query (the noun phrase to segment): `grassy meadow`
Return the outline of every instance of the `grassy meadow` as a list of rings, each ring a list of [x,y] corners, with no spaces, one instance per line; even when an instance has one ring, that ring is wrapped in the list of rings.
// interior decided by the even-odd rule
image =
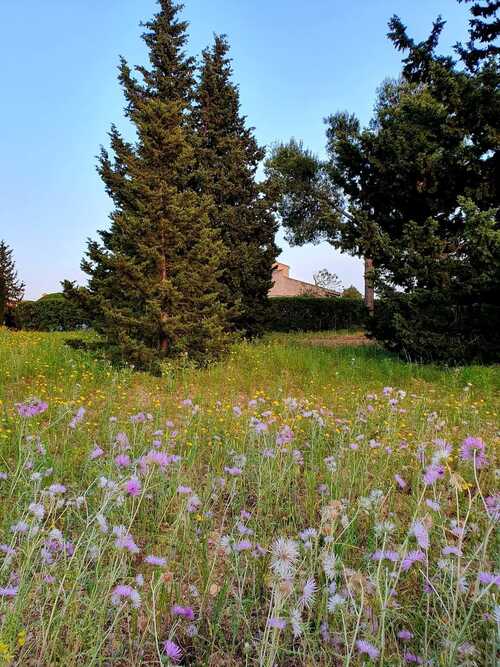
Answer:
[[[440,368],[403,363],[375,347],[324,346],[335,333],[270,335],[260,342],[236,344],[227,359],[202,370],[178,361],[167,367],[162,378],[113,367],[63,343],[71,334],[0,331],[0,665],[133,665],[276,666],[377,665],[494,666],[498,658],[500,622],[498,540],[499,371],[493,367]]]

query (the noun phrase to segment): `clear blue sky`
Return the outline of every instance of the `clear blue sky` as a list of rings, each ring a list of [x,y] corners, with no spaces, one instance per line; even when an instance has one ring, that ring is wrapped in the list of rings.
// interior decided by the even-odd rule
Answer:
[[[155,0],[1,0],[0,57],[2,64],[0,191],[0,234],[14,249],[20,275],[25,282],[29,299],[60,288],[59,281],[66,278],[84,281],[79,265],[88,237],[107,224],[110,204],[94,166],[100,143],[105,143],[111,121],[126,131],[122,114],[123,98],[115,76],[119,53],[133,65],[144,61],[145,53],[138,24],[155,13]],[[324,145],[323,117],[342,108],[357,113],[363,122],[369,121],[377,87],[386,76],[396,76],[401,61],[386,37],[388,17],[397,12],[417,39],[425,38],[436,15],[442,13],[447,22],[441,48],[446,52],[455,41],[466,38],[467,7],[452,0],[233,0],[186,0],[184,15],[191,23],[189,51],[197,55],[217,31],[228,35],[231,44],[236,81],[240,84],[242,107],[260,142],[266,145],[295,136],[321,155]],[[362,285],[360,262],[335,252],[326,244],[289,249],[280,234],[281,260],[292,265],[293,276],[308,280],[320,267],[338,273],[344,284]]]

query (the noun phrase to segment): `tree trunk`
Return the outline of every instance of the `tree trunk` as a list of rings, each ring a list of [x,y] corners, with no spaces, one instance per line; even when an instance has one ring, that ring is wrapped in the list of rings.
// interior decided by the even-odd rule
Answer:
[[[373,267],[373,259],[365,257],[364,260],[364,273],[365,295],[365,304],[367,308],[370,315],[373,315],[374,309],[374,294],[373,279],[371,274]]]

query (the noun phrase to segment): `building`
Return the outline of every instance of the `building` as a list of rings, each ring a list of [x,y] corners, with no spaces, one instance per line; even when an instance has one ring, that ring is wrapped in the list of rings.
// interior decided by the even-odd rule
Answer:
[[[291,278],[289,276],[290,266],[279,262],[274,265],[272,275],[273,285],[269,292],[269,297],[288,297],[305,296],[324,297],[339,296],[340,293],[317,286],[313,284]]]

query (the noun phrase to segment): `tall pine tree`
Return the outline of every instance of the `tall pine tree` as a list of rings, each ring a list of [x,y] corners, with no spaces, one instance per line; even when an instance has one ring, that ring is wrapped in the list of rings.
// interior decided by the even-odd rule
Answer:
[[[227,252],[222,277],[224,287],[223,298],[229,309],[232,328],[250,335],[258,334],[263,330],[268,292],[272,284],[271,276],[277,250],[274,240],[276,229],[271,200],[256,180],[256,171],[266,152],[257,144],[252,128],[246,128],[246,118],[240,114],[239,88],[232,82],[231,60],[228,56],[229,46],[225,36],[216,35],[212,47],[203,51],[200,78],[197,88],[193,117],[198,139],[198,164],[197,183],[201,191],[212,196],[215,205],[211,212],[212,224],[219,231]]]
[[[110,229],[98,232],[102,242],[90,241],[81,267],[89,276],[88,289],[78,289],[69,283],[65,284],[66,293],[84,305],[93,318],[95,328],[104,335],[114,356],[146,369],[162,357],[183,352],[196,359],[218,354],[226,343],[226,310],[220,299],[219,275],[225,248],[211,225],[213,206],[211,198],[193,189],[193,179],[196,163],[193,128],[190,119],[194,81],[195,61],[184,53],[187,23],[177,18],[180,7],[169,0],[159,0],[160,10],[145,26],[143,38],[149,50],[149,67],[135,67],[136,77],[125,60],[121,60],[119,78],[126,97],[126,115],[135,127],[137,138],[135,143],[127,142],[113,125],[110,134],[113,157],[105,149],[101,149],[98,170],[114,203]]]
[[[0,242],[0,326],[4,324],[7,308],[23,298],[24,292],[24,284],[18,278],[13,257],[13,251],[2,239]]]

